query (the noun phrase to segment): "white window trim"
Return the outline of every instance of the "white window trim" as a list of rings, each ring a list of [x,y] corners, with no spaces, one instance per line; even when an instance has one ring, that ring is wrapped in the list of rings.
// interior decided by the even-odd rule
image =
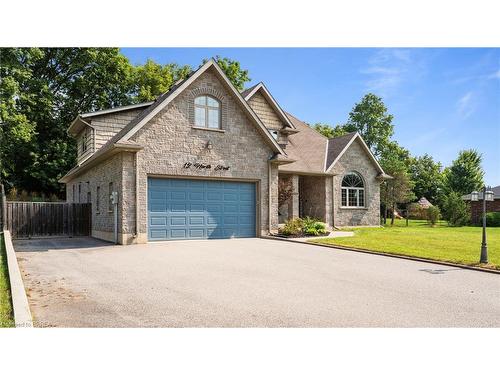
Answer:
[[[202,94],[194,98],[194,124],[193,128],[211,130],[222,130],[222,104],[220,100],[215,97],[211,95],[206,94]],[[209,127],[209,110],[217,110],[218,114],[218,128]],[[207,97],[211,98],[216,101],[219,105],[217,107],[208,105],[209,104],[201,105],[196,103],[196,99],[202,97]],[[204,115],[205,122],[205,126],[201,126],[197,124],[196,119],[196,108],[200,108],[205,110],[205,117]]]
[[[341,208],[358,209],[362,209],[366,208],[366,191],[364,187],[363,188],[357,187],[341,187]],[[355,205],[349,205],[349,190],[355,190],[356,192],[356,200],[357,204]],[[364,205],[359,205],[359,190],[363,191],[364,201]],[[346,201],[347,205],[342,205],[342,193],[345,189],[346,193]]]

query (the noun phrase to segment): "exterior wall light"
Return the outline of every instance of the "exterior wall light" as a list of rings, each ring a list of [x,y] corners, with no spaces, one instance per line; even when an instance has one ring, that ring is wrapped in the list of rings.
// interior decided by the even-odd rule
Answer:
[[[208,142],[206,144],[206,149],[211,150],[213,147],[212,143],[209,139]]]

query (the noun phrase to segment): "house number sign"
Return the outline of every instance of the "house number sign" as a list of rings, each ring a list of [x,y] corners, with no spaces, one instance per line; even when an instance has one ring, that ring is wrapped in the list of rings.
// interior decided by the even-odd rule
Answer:
[[[226,171],[230,169],[230,167],[229,166],[219,165],[221,164],[216,165],[212,168],[212,164],[198,163],[193,163],[188,162],[184,163],[183,168],[187,169],[206,170],[222,171]]]

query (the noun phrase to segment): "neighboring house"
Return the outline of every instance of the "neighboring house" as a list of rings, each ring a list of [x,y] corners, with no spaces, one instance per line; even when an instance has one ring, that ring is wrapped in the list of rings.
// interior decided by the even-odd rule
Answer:
[[[480,224],[481,222],[483,210],[483,194],[481,190],[479,193],[479,201],[470,201],[470,194],[464,195],[463,194],[462,199],[469,202],[471,211],[471,220],[473,224]],[[491,189],[494,194],[494,201],[486,201],[486,212],[500,212],[500,185]]]
[[[234,87],[213,59],[209,61],[152,102],[81,114],[75,119],[68,130],[78,143],[78,164],[59,181],[65,183],[68,202],[92,202],[92,236],[107,240],[114,240],[114,215],[110,194],[117,191],[117,241],[122,244],[141,243],[154,240],[249,237],[275,232],[278,227],[278,179],[289,179],[295,193],[286,208],[286,217],[313,216],[325,221],[330,226],[379,225],[379,185],[386,175],[359,134],[353,133],[329,140],[293,116],[283,111],[262,83],[240,93]]]
[[[417,203],[419,204],[421,208],[426,209],[427,209],[432,206],[433,206],[425,197],[421,197],[418,201]]]

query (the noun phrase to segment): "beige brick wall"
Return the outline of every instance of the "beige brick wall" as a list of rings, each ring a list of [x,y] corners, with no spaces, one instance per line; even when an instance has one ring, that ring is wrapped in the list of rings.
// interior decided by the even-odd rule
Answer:
[[[91,194],[92,212],[92,236],[106,240],[112,240],[114,231],[114,219],[113,212],[109,211],[109,183],[113,181],[113,189],[119,193],[118,218],[120,224],[124,220],[128,225],[119,225],[119,233],[133,233],[134,228],[129,225],[131,220],[135,220],[135,214],[131,212],[128,206],[128,201],[123,205],[124,198],[128,199],[130,195],[128,180],[124,185],[124,178],[129,175],[129,163],[134,154],[128,153],[121,153],[113,156],[81,175],[76,177],[66,185],[67,202],[71,202],[82,203],[87,202],[87,193],[90,189]],[[97,187],[100,187],[100,205],[99,213],[97,210]],[[81,185],[81,193],[78,198],[78,186]],[[73,196],[73,186],[75,186],[76,197]],[[126,165],[127,171],[123,170]]]
[[[379,173],[375,166],[358,140],[355,140],[336,164],[333,169],[335,175],[334,180],[335,197],[334,206],[334,222],[335,226],[371,225],[375,226],[380,224],[380,184],[376,177]],[[350,171],[354,171],[359,173],[363,177],[365,185],[365,208],[341,208],[341,182],[344,175]]]
[[[257,182],[258,215],[260,219],[260,230],[267,233],[268,223],[268,158],[274,153],[239,105],[214,74],[207,71],[187,88],[130,139],[145,147],[138,153],[139,185],[139,230],[141,240],[147,239],[147,176],[175,176],[226,179],[237,179],[252,180]],[[193,110],[194,96],[207,93],[217,97],[222,102],[223,110],[222,126],[224,132],[194,129]],[[273,215],[272,226],[277,227],[277,168],[272,166],[272,211]],[[186,169],[182,167],[186,162],[230,166],[229,170],[225,171]],[[209,140],[212,144],[212,149],[208,150],[205,146]],[[133,211],[133,202],[126,205]]]
[[[326,221],[326,191],[325,176],[301,176],[299,182],[299,189],[302,205],[302,216],[305,217],[307,216],[319,219],[322,221]]]

